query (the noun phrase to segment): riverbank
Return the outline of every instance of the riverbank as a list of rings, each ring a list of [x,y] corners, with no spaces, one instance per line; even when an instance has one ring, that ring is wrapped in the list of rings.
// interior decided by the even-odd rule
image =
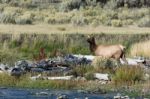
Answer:
[[[42,96],[47,97],[51,97],[51,95],[54,91],[55,92],[54,96],[58,96],[61,94],[56,94],[57,92],[62,94],[60,95],[73,96],[71,95],[72,91],[76,93],[77,96],[81,94],[84,96],[86,95],[88,97],[93,96],[102,97],[113,97],[119,93],[120,94],[124,96],[128,96],[131,98],[137,98],[141,97],[146,98],[150,98],[150,93],[149,95],[150,89],[149,81],[145,83],[139,83],[134,85],[128,86],[124,85],[118,86],[113,85],[115,84],[109,84],[103,85],[97,81],[60,81],[60,80],[55,81],[43,80],[32,81],[22,76],[20,80],[15,78],[6,78],[3,80],[8,79],[7,82],[3,86],[1,82],[1,84],[2,88],[8,90],[8,93],[12,86],[14,90],[20,90],[20,88],[26,92],[27,91],[31,91],[30,96],[31,94],[35,97]],[[17,94],[15,95],[20,94],[24,95],[23,91],[20,92],[18,93],[17,92],[13,94],[11,91],[11,95]],[[66,95],[66,94],[64,90],[65,90],[69,93]],[[11,82],[12,79],[14,79],[14,82]],[[2,95],[1,93],[1,97],[6,97]],[[53,92],[48,92],[50,90]],[[9,80],[9,84],[8,85],[8,80]],[[35,92],[32,91],[35,90]],[[99,99],[98,97],[97,99]],[[101,98],[103,99],[105,98]]]
[[[149,94],[150,90],[149,79],[145,79],[145,75],[149,75],[149,69],[144,68],[139,66],[134,66],[130,65],[128,66],[124,65],[120,65],[117,69],[115,60],[104,59],[99,61],[96,65],[95,69],[93,65],[73,64],[69,63],[69,67],[67,63],[67,66],[73,70],[69,73],[71,74],[63,75],[67,73],[66,72],[62,74],[57,73],[53,73],[52,75],[44,73],[40,73],[43,76],[48,76],[52,77],[73,75],[75,78],[72,80],[49,80],[45,79],[31,80],[30,77],[37,76],[39,73],[33,73],[29,72],[19,77],[11,76],[4,73],[0,74],[0,87],[28,88],[32,89],[36,88],[43,89],[56,89],[61,90],[59,89],[74,90],[79,90],[84,93],[93,94],[99,94],[120,93],[124,95],[128,95],[131,97],[140,97],[142,96],[146,98],[150,96]],[[90,55],[89,46],[86,40],[88,35],[82,34],[34,34],[36,33],[28,34],[8,34],[4,33],[0,35],[0,63],[8,64],[9,68],[14,67],[18,64],[14,63],[20,60],[30,60],[28,62],[39,63],[41,67],[40,61],[49,59],[59,57],[64,57],[70,53],[84,55]],[[150,35],[148,34],[109,34],[101,33],[99,34],[93,34],[96,38],[97,43],[102,44],[122,44],[126,46],[126,56],[131,56],[132,58],[134,54],[130,54],[130,51],[132,51],[131,46],[137,43],[142,42],[149,43]],[[93,75],[95,73],[108,73],[111,77],[111,81],[108,81],[108,83],[104,84],[100,81],[94,78]],[[148,60],[149,54],[146,50],[144,55],[142,52],[141,56],[143,56]],[[52,71],[50,67],[49,71]],[[134,48],[136,49],[136,45]],[[41,66],[45,66],[45,62],[44,65]]]

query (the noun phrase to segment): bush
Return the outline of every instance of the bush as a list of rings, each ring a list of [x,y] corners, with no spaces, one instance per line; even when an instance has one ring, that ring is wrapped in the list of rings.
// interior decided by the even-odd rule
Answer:
[[[138,23],[138,26],[141,27],[150,27],[150,17],[148,16],[141,18]]]
[[[121,9],[121,12],[118,13],[118,19],[122,20],[127,19],[131,18],[130,17],[130,10],[128,9]]]
[[[100,25],[99,20],[96,19],[92,21],[91,25],[94,27],[96,27]]]
[[[56,13],[58,14],[53,15],[55,14],[51,14],[47,17],[46,17],[44,21],[47,23],[52,24],[65,24],[70,22],[72,15],[71,14],[63,13]],[[60,16],[61,16],[61,17],[60,18]]]
[[[114,76],[113,79],[116,84],[133,84],[138,81],[138,82],[144,79],[143,78],[144,73],[141,67],[137,66],[121,66],[123,67],[119,67],[116,71]]]
[[[77,76],[82,76],[82,77],[86,75],[87,76],[93,76],[91,74],[93,71],[94,70],[92,66],[84,65],[80,66],[75,66],[77,67],[73,68],[73,71],[71,73],[72,75]],[[89,73],[89,74],[88,75],[88,73]]]
[[[0,14],[0,22],[3,23],[13,23],[14,25],[15,21],[15,13],[10,13],[4,12]]]
[[[3,63],[13,65],[16,60],[20,58],[20,54],[16,53],[18,52],[13,51],[9,52],[11,51],[5,50],[6,51],[0,50],[0,63]]]
[[[79,9],[83,2],[81,1],[83,0],[66,0],[62,2],[60,8],[61,11],[67,11],[75,9]]]
[[[8,3],[12,0],[0,0],[0,3]]]
[[[111,69],[115,68],[118,64],[116,60],[112,59],[103,58],[99,56],[95,57],[95,58],[92,63],[92,65],[96,68],[108,69],[107,68]]]
[[[126,5],[127,3],[127,6],[131,8],[136,7],[149,6],[150,6],[150,4],[149,0],[116,0],[117,7],[122,7]]]
[[[76,16],[78,15],[74,16],[71,20],[71,23],[76,26],[80,26],[85,25],[88,23],[86,19],[86,18],[81,15],[82,16]]]
[[[123,20],[122,23],[124,25],[132,25],[133,24],[133,20],[131,19],[126,19],[128,20]]]
[[[115,27],[121,27],[122,25],[122,21],[121,20],[117,20],[115,19],[111,21],[111,25]]]
[[[3,12],[0,13],[0,22],[3,23],[10,23],[15,24],[15,18],[19,16],[20,14],[21,16],[22,11],[23,10],[18,7],[3,7],[2,5],[3,9],[2,8]]]
[[[17,18],[16,17],[15,22],[17,24],[32,24],[32,20],[30,18],[23,16],[21,16]]]
[[[115,9],[117,6],[116,0],[109,0],[105,6],[106,9]]]
[[[89,6],[96,6],[97,4],[97,0],[86,0],[86,4]],[[101,0],[101,1],[102,1],[103,0]]]
[[[86,81],[87,80],[94,80],[95,79],[94,74],[93,72],[89,72],[85,74]]]
[[[28,12],[26,12],[21,16],[16,17],[15,19],[15,23],[18,24],[32,24],[32,19],[33,21],[34,14],[31,14],[33,13],[26,11]]]

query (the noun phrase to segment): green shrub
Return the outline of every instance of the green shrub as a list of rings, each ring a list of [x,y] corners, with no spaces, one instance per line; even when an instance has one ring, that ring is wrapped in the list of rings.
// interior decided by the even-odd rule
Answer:
[[[105,6],[106,9],[115,9],[117,6],[116,0],[109,0]]]
[[[5,13],[1,13],[0,16],[0,22],[3,23],[13,23],[14,25],[15,21],[15,13],[11,13],[3,12]]]
[[[150,17],[148,16],[141,18],[138,23],[138,26],[141,27],[150,27]]]
[[[0,76],[0,86],[3,87],[1,86],[9,87],[13,87],[15,85],[18,80],[14,77],[11,76],[6,73],[1,73]]]
[[[70,22],[71,18],[71,14],[63,13],[58,13],[56,14],[51,14],[47,17],[45,18],[45,22],[51,24],[65,24]],[[61,17],[60,18],[60,16],[61,16]]]
[[[26,16],[19,16],[21,17],[17,17],[15,20],[15,23],[18,24],[32,24],[32,19],[30,17]]]
[[[141,67],[137,66],[123,66],[118,68],[117,69],[113,78],[114,82],[117,84],[132,84],[138,81],[138,82],[144,79],[143,78],[144,73]]]
[[[115,11],[108,9],[104,9],[101,14],[99,18],[100,22],[104,25],[109,26],[111,25],[111,21],[112,19],[116,19],[117,17],[117,13]]]
[[[82,26],[87,24],[88,23],[86,19],[86,18],[81,15],[79,16],[75,16],[71,19],[71,23],[76,26]]]
[[[0,0],[0,3],[8,3],[12,0]]]
[[[4,50],[0,50],[0,63],[4,63],[12,65],[16,62],[14,61],[16,61],[20,58],[20,54],[19,54],[16,52],[12,50],[11,51],[7,50],[3,51]]]
[[[33,19],[34,15],[32,13],[28,12],[26,13],[24,13],[24,15],[18,17],[17,16],[15,20],[16,24],[32,24],[33,23]]]
[[[97,0],[86,0],[86,4],[89,6],[96,6],[97,4]]]
[[[60,10],[63,11],[67,11],[75,9],[79,9],[82,4],[82,0],[65,0],[61,3]]]
[[[117,20],[115,19],[111,21],[111,25],[115,27],[121,27],[122,25],[122,21],[121,20]]]
[[[92,65],[96,68],[108,69],[107,68],[111,69],[115,68],[118,64],[116,60],[112,59],[109,59],[98,56],[99,57],[95,57],[94,61],[93,59]]]
[[[126,19],[128,20],[123,20],[122,23],[124,25],[132,25],[133,24],[133,20],[131,19]]]
[[[95,69],[91,66],[85,65],[81,65],[83,66],[75,66],[77,67],[73,68],[73,71],[71,73],[72,75],[77,76],[82,76],[82,77],[89,73],[91,73],[88,75],[92,76],[90,75],[93,71]]]
[[[94,77],[94,73],[92,72],[87,72],[85,75],[86,80],[94,80],[95,78]]]
[[[96,27],[100,25],[99,21],[100,20],[96,19],[92,21],[91,25],[94,27]]]
[[[129,19],[130,17],[130,10],[126,8],[122,9],[121,10],[118,14],[118,19],[123,20],[125,19]]]

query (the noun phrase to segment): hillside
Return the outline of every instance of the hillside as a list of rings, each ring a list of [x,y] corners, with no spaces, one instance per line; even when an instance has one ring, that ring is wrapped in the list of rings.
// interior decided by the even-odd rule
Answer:
[[[150,27],[150,1],[148,0],[0,0],[0,23],[3,24],[16,24],[21,25],[28,24],[32,25],[39,24],[60,25],[64,25],[68,24],[74,26],[81,26],[79,27],[88,26],[95,27],[102,26],[123,27],[133,26],[136,27]]]

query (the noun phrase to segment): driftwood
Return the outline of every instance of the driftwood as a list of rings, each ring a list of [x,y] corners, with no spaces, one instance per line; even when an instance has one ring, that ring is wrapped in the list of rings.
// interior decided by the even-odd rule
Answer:
[[[40,75],[30,77],[31,80],[35,80],[39,79],[46,80],[70,80],[74,77],[72,75],[70,76],[63,76],[53,77],[41,76],[41,74],[38,74]]]
[[[143,59],[136,59],[132,58],[134,59],[130,58],[126,58],[128,65],[135,65],[144,64],[145,60]],[[125,62],[120,59],[121,64],[125,64]]]

